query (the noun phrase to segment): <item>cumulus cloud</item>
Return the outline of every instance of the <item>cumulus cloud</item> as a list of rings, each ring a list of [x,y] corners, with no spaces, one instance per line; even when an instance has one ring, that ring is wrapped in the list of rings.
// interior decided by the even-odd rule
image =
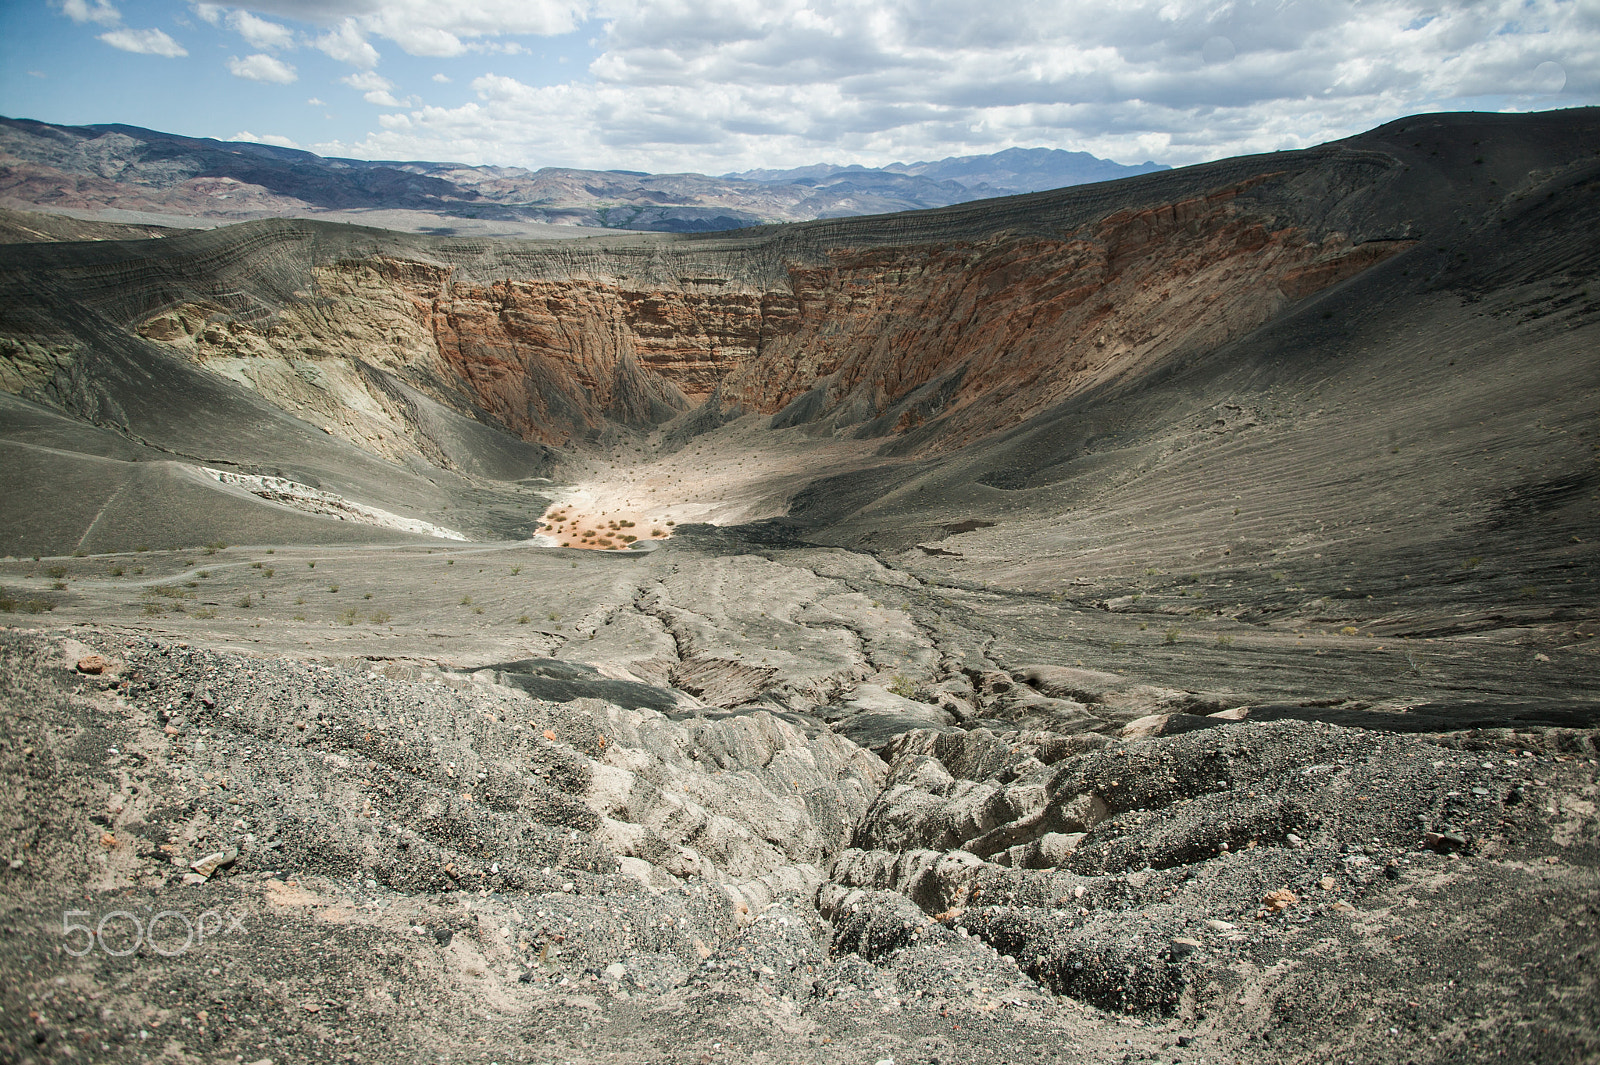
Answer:
[[[186,56],[187,52],[178,42],[159,29],[140,29],[120,28],[99,35],[100,39],[115,48],[132,53],[153,55],[171,58]]]
[[[264,83],[289,84],[297,80],[297,73],[294,67],[275,58],[264,54],[254,54],[244,58],[231,57],[227,64],[229,70],[235,77]]]
[[[291,46],[294,41],[294,32],[287,27],[258,17],[246,11],[234,11],[229,13],[227,20],[229,27],[239,33],[251,47],[266,50],[272,50]]]
[[[432,76],[431,80],[436,83],[445,84],[451,83],[452,79],[448,76],[442,73],[437,73]]]
[[[104,26],[118,26],[121,21],[120,11],[106,0],[63,0],[58,6],[62,13],[77,23],[93,23]]]
[[[340,81],[363,93],[363,97],[367,102],[386,107],[402,107],[404,103],[392,95],[393,83],[373,71],[367,71],[342,77]]]
[[[1064,147],[1131,162],[1151,158],[1177,163],[1306,145],[1350,134],[1413,111],[1467,106],[1525,108],[1600,101],[1600,9],[1590,0],[1022,0],[1002,5],[971,0],[801,0],[604,0],[598,57],[582,78],[548,87],[493,71],[471,82],[477,99],[455,108],[425,107],[389,116],[363,144],[340,146],[348,154],[521,163],[712,170],[833,160],[876,163],[988,152],[1015,145]],[[423,29],[467,40],[491,31],[476,19],[496,6],[488,0],[427,16],[420,3],[383,2],[362,15],[346,0],[347,17],[409,50],[446,47],[443,37],[423,39]],[[582,14],[575,5],[544,10],[551,26]]]
[[[378,52],[366,39],[366,35],[355,19],[346,18],[333,29],[315,39],[315,46],[336,61],[367,70],[376,66],[380,57]]]
[[[237,142],[257,143],[295,149],[299,149],[300,145],[291,139],[280,135],[260,135],[247,131],[241,131],[234,134],[229,140]]]

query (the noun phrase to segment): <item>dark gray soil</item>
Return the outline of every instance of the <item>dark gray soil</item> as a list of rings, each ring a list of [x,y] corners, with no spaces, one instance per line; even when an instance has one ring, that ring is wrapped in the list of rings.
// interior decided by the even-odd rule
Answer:
[[[458,241],[283,219],[148,240],[4,244],[0,261],[0,1061],[335,1062],[1306,1062],[1600,1061],[1600,766],[1600,522],[1595,112],[1526,116],[1420,116],[1337,145],[929,212],[687,238],[619,236],[579,245]],[[937,420],[885,438],[893,404],[819,383],[775,419],[708,403],[661,427],[607,422],[563,451],[522,441],[446,386],[458,409],[392,379],[418,459],[392,462],[137,334],[149,314],[194,302],[256,324],[312,302],[312,271],[347,258],[434,260],[476,280],[590,277],[674,290],[725,277],[775,292],[838,253],[1073,235],[1113,213],[1154,210],[1240,182],[1251,219],[1390,246],[1392,258],[1276,310],[1262,327],[1209,338],[957,449]],[[678,523],[647,552],[561,550],[530,539],[548,502],[579,487],[602,507],[649,476],[745,524]],[[199,467],[276,478],[465,534],[452,541],[287,505],[217,481]]]
[[[982,730],[904,735],[884,769],[838,761],[838,740],[767,739],[813,752],[778,774],[727,743],[743,726],[621,712],[596,700],[547,703],[486,679],[360,660],[321,665],[81,628],[71,635],[9,630],[2,636],[7,813],[4,1030],[6,1060],[319,1060],[1220,1061],[1584,1061],[1596,1055],[1596,769],[1593,734],[1555,729],[1391,736],[1312,722],[1226,723],[1165,738],[1123,741]],[[727,794],[703,777],[734,776],[743,801],[715,812],[763,832],[782,813],[793,835],[766,841],[778,861],[820,857],[833,874],[818,887],[797,876],[744,904],[722,888],[739,875],[669,876],[637,859],[626,869],[600,836],[601,776],[623,764],[654,780],[613,814],[650,827],[660,847],[689,840],[733,868],[732,829],[684,825],[682,796]],[[1031,870],[978,860],[970,839],[1010,803],[1046,810],[1031,828],[1089,829],[1059,865]],[[193,887],[181,881],[193,860],[236,847],[238,858]],[[905,872],[946,852],[971,859],[958,871]],[[162,913],[159,934],[130,954],[133,924]],[[829,828],[874,781],[857,827]],[[93,650],[112,664],[98,677],[74,669]],[[1070,824],[1089,796],[1103,807],[1092,824]],[[783,777],[804,772],[803,796],[785,798]],[[186,920],[208,934],[186,946]]]

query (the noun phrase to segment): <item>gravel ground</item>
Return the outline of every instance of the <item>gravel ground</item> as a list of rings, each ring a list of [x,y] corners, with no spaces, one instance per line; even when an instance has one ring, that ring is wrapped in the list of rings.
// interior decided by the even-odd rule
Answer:
[[[1397,736],[1303,721],[1237,722],[1142,741],[992,730],[911,733],[876,756],[825,730],[812,735],[764,712],[682,718],[585,699],[548,703],[489,677],[362,659],[326,664],[81,627],[68,631],[3,630],[5,834],[2,1060],[333,1061],[1317,1061],[1594,1060],[1597,776],[1593,733],[1568,729]]]

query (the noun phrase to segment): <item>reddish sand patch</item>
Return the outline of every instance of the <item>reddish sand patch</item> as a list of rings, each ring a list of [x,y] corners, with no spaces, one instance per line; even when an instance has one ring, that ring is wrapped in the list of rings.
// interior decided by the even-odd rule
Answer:
[[[597,514],[583,514],[569,504],[551,506],[540,522],[539,533],[554,539],[563,547],[594,550],[624,550],[637,541],[666,539],[675,523],[669,520],[650,520],[642,515],[617,512]]]

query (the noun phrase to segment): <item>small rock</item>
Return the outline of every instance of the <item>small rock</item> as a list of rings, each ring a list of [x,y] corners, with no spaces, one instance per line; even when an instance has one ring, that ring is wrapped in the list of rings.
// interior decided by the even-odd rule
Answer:
[[[12,871],[16,871],[22,869],[25,863],[19,858],[10,859],[9,867]]]
[[[1424,833],[1423,842],[1426,847],[1441,853],[1465,847],[1468,841],[1465,836],[1454,830],[1441,831],[1429,831]]]
[[[196,873],[191,872],[183,874],[182,879],[183,886],[196,886],[204,884],[208,882],[209,877]]]
[[[1173,959],[1183,959],[1203,947],[1201,942],[1195,939],[1187,937],[1174,937],[1169,942],[1169,949]]]
[[[602,974],[606,979],[615,982],[619,982],[627,973],[627,968],[619,962],[613,962],[605,967]]]
[[[206,856],[193,863],[190,867],[195,873],[208,878],[221,868],[234,862],[238,855],[237,847],[230,847]]]
[[[90,654],[79,659],[76,667],[79,672],[91,675],[100,675],[108,668],[109,664],[105,658],[98,654]]]
[[[1180,1035],[1177,1039],[1177,1045],[1180,1047],[1188,1047],[1194,1044],[1195,1037],[1188,1035]]]
[[[1262,900],[1264,904],[1276,910],[1285,910],[1299,901],[1298,897],[1292,892],[1285,888],[1267,893]]]
[[[1318,883],[1319,887],[1324,891],[1332,891],[1335,886],[1335,879],[1331,876],[1323,876]]]

